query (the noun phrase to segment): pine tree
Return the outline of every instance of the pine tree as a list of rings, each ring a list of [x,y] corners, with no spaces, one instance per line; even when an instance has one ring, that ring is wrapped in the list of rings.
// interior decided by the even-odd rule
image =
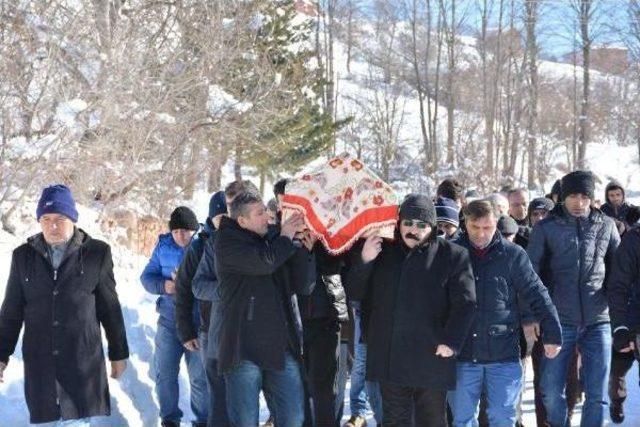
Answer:
[[[241,92],[250,93],[260,82],[273,81],[276,89],[264,97],[252,96],[259,99],[251,113],[243,117],[246,129],[253,129],[243,139],[242,154],[246,165],[255,167],[262,177],[273,177],[283,171],[294,172],[301,166],[325,152],[332,145],[335,133],[347,120],[334,121],[331,112],[322,110],[320,96],[326,82],[313,66],[316,53],[311,39],[313,22],[311,18],[300,15],[296,10],[292,0],[255,1],[257,15],[263,20],[255,37],[253,55],[245,55],[237,71],[248,77],[243,79]]]

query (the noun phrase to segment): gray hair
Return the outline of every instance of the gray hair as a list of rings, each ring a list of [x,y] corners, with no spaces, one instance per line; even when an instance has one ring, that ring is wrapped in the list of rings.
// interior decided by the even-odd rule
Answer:
[[[247,217],[250,209],[250,205],[255,204],[263,204],[263,200],[259,194],[250,191],[240,193],[236,196],[230,204],[229,209],[229,215],[231,219],[237,220],[241,216]]]

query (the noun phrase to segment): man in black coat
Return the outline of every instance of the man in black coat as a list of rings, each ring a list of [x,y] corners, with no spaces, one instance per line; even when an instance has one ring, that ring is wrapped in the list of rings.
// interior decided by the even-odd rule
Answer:
[[[384,426],[416,425],[421,426],[446,426],[446,392],[455,388],[455,355],[460,351],[474,315],[475,291],[470,261],[466,250],[437,237],[435,209],[430,199],[424,195],[410,194],[400,206],[400,223],[397,240],[385,241],[374,235],[367,238],[361,251],[356,251],[348,275],[348,290],[354,300],[371,299],[368,327],[367,379],[381,383]]]
[[[215,239],[215,268],[218,280],[219,303],[215,303],[213,316],[220,322],[216,325],[218,370],[225,376],[228,414],[232,425],[245,426],[257,424],[259,411],[258,396],[262,387],[274,406],[275,423],[280,427],[300,427],[304,418],[304,393],[301,375],[302,329],[296,294],[309,294],[313,287],[313,280],[310,276],[312,258],[308,250],[295,245],[292,238],[304,228],[302,217],[295,215],[282,223],[279,236],[268,236],[268,213],[259,195],[249,192],[237,195],[229,207],[230,218],[223,217]],[[311,244],[307,237],[301,242],[308,248]]]
[[[209,416],[207,424],[210,427],[227,427],[229,423],[226,405],[226,392],[223,376],[219,374],[215,352],[215,348],[217,344],[215,320],[213,315],[215,311],[215,304],[219,302],[218,295],[218,282],[214,264],[215,260],[214,243],[222,218],[228,215],[228,206],[238,194],[248,191],[257,193],[258,189],[248,180],[237,180],[228,184],[223,192],[216,193],[211,199],[208,220],[210,231],[207,236],[193,242],[186,254],[183,262],[184,268],[184,282],[186,287],[188,272],[193,274],[189,284],[189,291],[199,302],[201,320],[200,347],[210,392]],[[178,283],[182,282],[180,271],[178,271]],[[179,326],[181,317],[176,315]]]
[[[25,373],[25,392],[31,423],[44,423],[59,420],[78,420],[79,425],[89,425],[89,416],[110,415],[110,401],[102,343],[100,325],[104,328],[109,346],[108,355],[111,362],[111,376],[118,379],[124,371],[129,354],[122,312],[116,291],[110,247],[106,243],[92,238],[85,232],[75,226],[78,215],[70,190],[61,184],[44,189],[37,207],[37,215],[42,231],[14,250],[5,297],[0,312],[0,382],[9,357],[13,354],[23,323],[25,327],[22,349]]]
[[[635,338],[640,329],[640,225],[635,225],[623,235],[620,245],[614,255],[607,295],[613,336],[613,345],[614,353],[609,380],[609,397],[611,402],[610,413],[611,420],[615,423],[622,423],[625,417],[623,407],[627,396],[626,375],[632,366],[635,359],[633,351],[635,346]]]

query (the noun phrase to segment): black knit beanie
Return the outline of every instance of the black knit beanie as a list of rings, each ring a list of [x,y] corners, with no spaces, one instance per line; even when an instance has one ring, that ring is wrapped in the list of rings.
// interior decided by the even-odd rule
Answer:
[[[400,219],[419,220],[428,223],[434,228],[436,224],[436,211],[433,202],[425,195],[413,193],[406,196],[400,207],[399,211]]]
[[[554,183],[551,189],[551,195],[557,195],[559,201],[560,200],[562,199],[562,195],[561,180],[559,179],[557,179]]]
[[[563,200],[568,196],[572,194],[583,194],[593,200],[595,191],[595,180],[593,175],[591,172],[578,170],[579,171],[574,171],[564,176],[561,181],[562,199]]]
[[[171,214],[169,225],[170,230],[183,229],[197,231],[199,228],[199,224],[197,218],[195,214],[192,210],[185,206],[180,206],[175,209]]]

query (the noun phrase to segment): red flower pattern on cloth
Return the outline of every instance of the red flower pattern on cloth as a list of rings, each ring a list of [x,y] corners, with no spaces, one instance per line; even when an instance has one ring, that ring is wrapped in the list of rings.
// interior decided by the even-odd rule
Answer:
[[[343,164],[343,160],[339,158],[334,158],[334,159],[330,161],[330,166],[333,168],[337,168],[337,167],[342,165]]]
[[[339,254],[350,248],[359,238],[375,233],[387,238],[393,238],[395,227],[397,223],[398,199],[393,189],[368,168],[359,160],[346,155],[341,155],[315,167],[307,169],[300,177],[289,181],[283,200],[283,218],[295,212],[303,213],[307,224],[312,231],[318,235],[320,240],[331,254]]]
[[[347,200],[351,200],[353,195],[353,189],[350,187],[348,187],[345,191],[344,195],[344,199]]]

